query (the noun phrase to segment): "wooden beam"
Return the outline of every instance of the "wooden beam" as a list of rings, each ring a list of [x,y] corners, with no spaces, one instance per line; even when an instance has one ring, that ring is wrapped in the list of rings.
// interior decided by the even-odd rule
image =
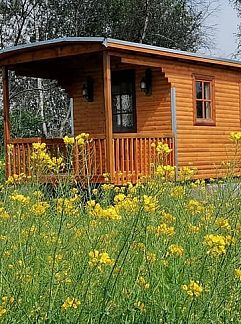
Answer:
[[[51,46],[40,48],[35,47],[31,48],[25,48],[21,50],[23,51],[18,50],[7,53],[4,56],[2,53],[2,59],[0,59],[0,65],[12,65],[29,62],[40,61],[59,58],[69,57],[73,57],[77,55],[94,53],[99,52],[104,48],[99,44],[64,44],[66,45]]]
[[[103,79],[104,95],[105,117],[105,123],[106,143],[107,165],[107,169],[110,174],[111,180],[113,180],[114,172],[113,151],[113,139],[112,118],[112,110],[111,89],[111,75],[110,60],[110,56],[108,52],[104,50],[103,55]]]
[[[9,92],[9,85],[8,70],[6,67],[2,67],[2,73],[3,93],[3,110],[4,130],[4,147],[5,151],[6,173],[6,177],[7,179],[10,174],[10,167],[9,162],[10,164],[9,157],[8,146],[10,139],[10,120],[9,113],[10,109]]]

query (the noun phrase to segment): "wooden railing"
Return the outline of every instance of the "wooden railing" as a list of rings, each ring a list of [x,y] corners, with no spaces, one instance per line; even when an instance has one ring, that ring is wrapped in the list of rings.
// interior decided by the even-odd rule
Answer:
[[[33,171],[32,166],[32,161],[31,157],[33,150],[32,143],[46,143],[47,151],[51,157],[62,157],[66,166],[72,160],[71,171],[76,179],[88,178],[91,182],[104,182],[103,174],[108,173],[106,159],[107,161],[106,144],[106,140],[104,135],[95,136],[84,148],[76,146],[69,152],[62,139],[26,138],[22,138],[12,139],[8,142],[12,147],[8,154],[7,174],[11,175],[23,173],[30,177]],[[155,149],[151,144],[160,141],[167,143],[173,150],[164,163],[174,165],[174,140],[171,135],[164,136],[152,134],[148,135],[128,134],[115,134],[113,138],[113,170],[112,179],[113,183],[119,185],[129,182],[136,183],[141,177],[150,175],[153,170],[153,165],[157,158]],[[61,171],[63,176],[68,173],[68,166]],[[51,171],[47,175],[52,176]]]
[[[140,178],[152,175],[154,169],[154,165],[157,161],[156,148],[151,144],[155,143],[156,144],[160,141],[168,144],[172,151],[167,157],[164,162],[166,164],[175,165],[174,156],[174,140],[173,136],[169,135],[163,136],[156,134],[145,135],[133,134],[115,134],[113,141],[114,163],[114,182],[117,184],[122,184],[127,182],[136,183]]]

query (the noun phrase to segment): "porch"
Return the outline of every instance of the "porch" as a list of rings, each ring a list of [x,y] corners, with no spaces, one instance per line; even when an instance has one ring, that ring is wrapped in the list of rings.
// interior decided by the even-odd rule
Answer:
[[[120,48],[114,43],[107,47],[106,42],[101,39],[69,39],[47,41],[11,49],[0,56],[0,66],[2,66],[3,88],[4,136],[6,163],[6,176],[23,173],[28,176],[32,175],[33,169],[31,155],[33,151],[33,142],[46,143],[48,153],[53,157],[62,157],[65,165],[69,158],[63,139],[27,138],[11,138],[10,116],[9,71],[13,71],[20,76],[57,80],[58,84],[73,101],[73,127],[72,131],[75,136],[83,132],[90,134],[92,140],[87,145],[83,152],[76,145],[72,152],[72,174],[77,181],[86,177],[91,181],[97,183],[105,182],[104,173],[109,174],[111,183],[119,185],[129,182],[136,183],[140,178],[151,176],[156,157],[155,149],[151,144],[160,141],[168,144],[172,149],[170,156],[166,159],[165,164],[177,165],[177,144],[173,142],[176,138],[175,99],[175,90],[168,79],[168,74],[163,69],[158,57],[151,57],[144,52],[137,54],[130,49]],[[50,172],[44,176],[47,181],[53,181],[54,175]],[[60,176],[67,176],[66,168],[62,168]],[[10,143],[12,147],[11,153],[7,150]]]
[[[141,178],[150,176],[153,172],[153,164],[157,159],[155,148],[151,145],[160,141],[168,144],[173,150],[166,160],[166,164],[174,165],[174,138],[170,135],[163,136],[156,134],[145,135],[131,134],[115,134],[112,139],[113,161],[113,173],[109,174],[107,166],[107,154],[106,141],[105,137],[101,135],[92,137],[86,146],[84,150],[79,149],[77,145],[73,148],[71,159],[73,162],[73,168],[70,173],[76,181],[87,178],[92,182],[97,183],[102,183],[107,182],[103,174],[108,173],[113,184],[118,185],[122,185],[128,182],[135,184]],[[18,175],[22,173],[28,176],[33,176],[33,165],[31,156],[33,151],[33,143],[45,143],[49,156],[58,158],[62,156],[65,166],[69,160],[66,144],[65,146],[63,139],[25,138],[16,138],[8,141],[12,148],[8,152],[7,164],[6,167],[8,176]],[[61,178],[70,176],[64,167],[57,175],[49,171],[42,175],[45,181],[52,182],[57,181]]]

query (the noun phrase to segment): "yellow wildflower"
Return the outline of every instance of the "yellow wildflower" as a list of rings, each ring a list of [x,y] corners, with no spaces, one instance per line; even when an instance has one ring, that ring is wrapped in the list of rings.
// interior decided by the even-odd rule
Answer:
[[[70,308],[77,309],[79,307],[80,303],[80,301],[78,299],[74,298],[67,297],[67,298],[64,302],[61,307],[64,310],[66,310]]]
[[[158,167],[157,165],[156,171],[157,172],[155,172],[157,176],[159,176],[165,180],[173,180],[175,176],[175,166],[167,165],[159,165]]]
[[[157,259],[156,254],[155,253],[147,252],[146,255],[146,260],[151,263],[155,262]]]
[[[204,237],[204,243],[210,247],[210,248],[207,253],[211,255],[216,256],[227,253],[226,252],[225,246],[226,244],[226,239],[225,237],[221,235],[217,235],[209,234]]]
[[[241,138],[241,132],[231,132],[230,135],[230,140],[236,144],[238,144],[240,142]]]
[[[90,266],[107,265],[112,265],[114,264],[114,260],[110,258],[107,252],[99,252],[98,250],[94,250],[89,252],[89,259],[90,257],[89,264]]]
[[[193,215],[201,213],[204,211],[204,207],[202,203],[197,200],[193,199],[192,199],[188,202],[187,207],[187,208],[191,213]]]
[[[221,217],[219,219],[218,217],[215,221],[215,224],[219,227],[223,229],[230,230],[231,228],[230,223],[229,225],[229,220],[225,218]]]
[[[236,277],[241,281],[241,269],[240,268],[236,268],[234,271]]]
[[[74,143],[74,137],[70,137],[66,136],[63,138],[65,145],[73,145]]]
[[[142,302],[138,301],[134,303],[134,307],[135,307],[139,310],[140,310],[141,313],[144,313],[145,311],[145,304]]]
[[[4,306],[0,305],[0,318],[4,316],[7,312],[7,310]]]
[[[191,282],[187,285],[182,285],[182,289],[191,297],[198,297],[202,294],[203,290],[203,289],[202,285],[198,282],[196,282],[192,280],[189,281]]]
[[[146,281],[144,277],[143,276],[139,276],[137,280],[138,285],[143,288],[145,289],[149,289],[150,288],[150,284],[147,282]]]
[[[9,213],[6,211],[5,210],[3,207],[0,207],[0,219],[4,220],[8,220],[10,217]]]
[[[22,195],[23,194],[14,193],[11,197],[11,198],[13,201],[17,201],[23,204],[28,204],[30,201],[30,197]]]
[[[184,254],[184,250],[183,247],[182,247],[178,245],[173,244],[169,246],[168,249],[168,253],[171,255],[178,256],[182,256]]]

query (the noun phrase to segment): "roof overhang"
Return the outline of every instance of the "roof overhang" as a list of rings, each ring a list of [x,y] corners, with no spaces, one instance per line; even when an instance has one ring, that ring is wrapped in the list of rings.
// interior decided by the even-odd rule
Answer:
[[[63,58],[71,58],[75,56],[94,53],[108,50],[113,53],[117,52],[122,53],[148,56],[176,61],[177,60],[185,62],[207,65],[213,65],[225,68],[241,69],[241,62],[237,60],[232,60],[200,55],[195,53],[187,52],[148,45],[101,37],[65,37],[67,38],[62,38],[21,45],[4,49],[0,53],[0,66],[6,66],[10,69],[15,70],[20,65],[30,64],[34,62],[38,65],[38,62],[57,60]]]

